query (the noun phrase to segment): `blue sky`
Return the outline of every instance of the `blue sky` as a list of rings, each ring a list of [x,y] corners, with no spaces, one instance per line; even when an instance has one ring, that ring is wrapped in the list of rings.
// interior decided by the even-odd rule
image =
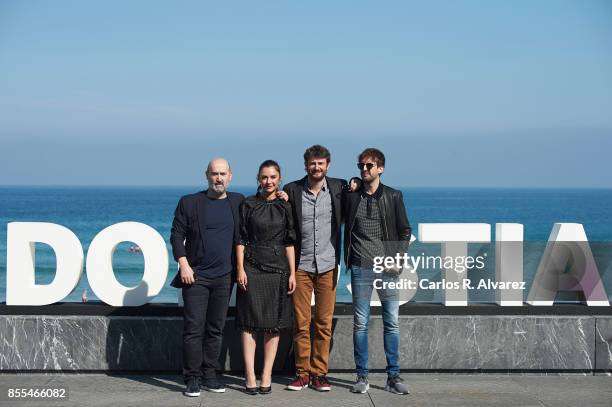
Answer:
[[[0,1],[0,185],[195,185],[200,183],[207,160],[222,154],[232,161],[235,185],[252,185],[258,163],[270,157],[282,163],[286,179],[303,175],[301,156],[307,146],[318,142],[332,149],[332,175],[346,177],[356,175],[355,156],[364,147],[377,146],[388,154],[385,182],[397,186],[612,187],[612,17],[612,3],[608,1],[320,1],[214,2],[98,1]]]

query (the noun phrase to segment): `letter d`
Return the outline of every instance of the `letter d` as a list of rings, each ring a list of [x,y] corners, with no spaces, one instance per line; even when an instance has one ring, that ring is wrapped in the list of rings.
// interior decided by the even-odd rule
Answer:
[[[73,291],[78,284],[82,273],[83,259],[83,250],[80,242],[76,235],[66,227],[52,223],[34,222],[12,222],[7,224],[7,276],[6,305],[48,305],[62,300]],[[44,243],[50,246],[54,250],[56,259],[56,272],[53,281],[48,284],[35,284],[35,246],[36,242]]]

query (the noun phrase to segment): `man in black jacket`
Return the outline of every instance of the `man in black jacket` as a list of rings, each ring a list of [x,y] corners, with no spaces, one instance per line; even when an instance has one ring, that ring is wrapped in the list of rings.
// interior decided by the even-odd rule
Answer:
[[[180,200],[175,212],[170,238],[174,257],[181,269],[170,285],[181,289],[184,303],[183,354],[183,372],[186,384],[185,395],[194,397],[200,395],[200,385],[206,390],[219,393],[224,392],[226,388],[216,379],[216,373],[231,290],[235,273],[235,261],[234,248],[238,241],[239,231],[239,207],[244,197],[240,194],[226,191],[232,176],[230,167],[226,159],[218,158],[209,162],[206,172],[209,189],[194,194],[183,196]]]
[[[365,393],[369,390],[368,375],[368,327],[370,315],[370,302],[375,279],[386,281],[397,281],[399,269],[395,268],[386,269],[381,275],[374,272],[374,260],[405,253],[411,238],[411,229],[406,213],[401,192],[384,185],[379,181],[385,166],[385,156],[379,149],[368,148],[358,156],[358,165],[363,183],[361,190],[349,193],[346,197],[344,247],[345,264],[351,271],[351,280],[354,315],[354,325],[353,340],[357,379],[352,389],[354,393]],[[399,292],[394,289],[377,289],[383,310],[384,340],[388,377],[385,390],[398,394],[408,394],[409,390],[399,375]]]
[[[327,379],[329,351],[332,333],[332,320],[335,302],[337,273],[341,255],[341,233],[343,198],[346,194],[347,184],[345,180],[327,177],[327,173],[330,162],[330,154],[327,148],[316,144],[304,152],[304,163],[307,176],[299,180],[287,184],[284,189],[291,203],[297,239],[296,250],[296,289],[293,294],[294,314],[294,348],[296,371],[296,379],[286,387],[290,390],[300,390],[309,386],[319,391],[329,391],[332,387]],[[315,297],[314,336],[311,346],[310,330],[311,322],[311,299],[314,291]]]

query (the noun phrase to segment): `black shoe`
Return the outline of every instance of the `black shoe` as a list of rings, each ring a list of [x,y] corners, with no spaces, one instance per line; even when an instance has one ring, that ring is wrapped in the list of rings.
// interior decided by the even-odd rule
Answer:
[[[193,397],[197,397],[200,396],[200,388],[199,381],[197,377],[189,377],[186,382],[186,389],[184,393],[185,396]]]
[[[201,388],[207,391],[211,392],[220,393],[224,393],[225,391],[225,386],[219,382],[216,378],[203,378]]]
[[[272,390],[271,386],[266,387],[260,386],[258,390],[259,392],[259,394],[269,394],[273,391]]]
[[[259,393],[258,388],[259,387],[245,387],[245,393],[248,395],[256,395]]]

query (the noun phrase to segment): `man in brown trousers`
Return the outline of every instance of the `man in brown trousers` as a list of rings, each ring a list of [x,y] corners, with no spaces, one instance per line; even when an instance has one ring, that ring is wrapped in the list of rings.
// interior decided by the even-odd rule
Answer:
[[[348,186],[345,180],[327,177],[327,173],[330,163],[330,152],[324,147],[317,144],[305,150],[304,157],[306,176],[285,186],[284,190],[288,195],[292,208],[297,238],[296,251],[296,290],[293,295],[294,309],[294,347],[296,371],[296,379],[286,387],[290,390],[300,390],[309,386],[319,391],[329,391],[331,387],[327,379],[329,351],[332,334],[332,319],[335,305],[337,276],[341,250],[341,237],[342,209]],[[314,336],[311,349],[310,329],[311,321],[311,300],[313,292],[315,297],[314,318]]]

